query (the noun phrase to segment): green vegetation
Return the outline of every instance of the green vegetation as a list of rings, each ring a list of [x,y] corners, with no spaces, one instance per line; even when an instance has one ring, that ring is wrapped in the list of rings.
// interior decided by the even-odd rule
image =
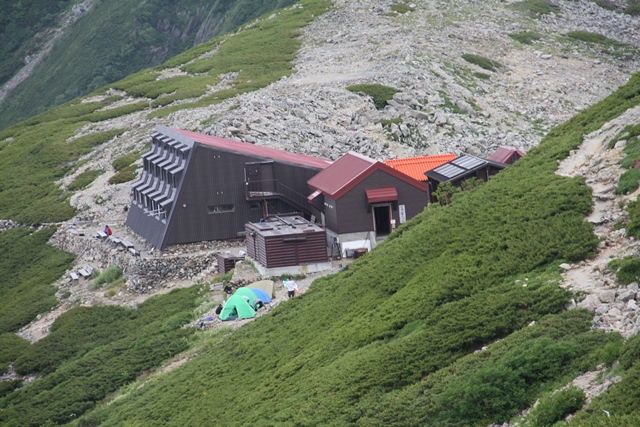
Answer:
[[[600,52],[618,57],[630,57],[638,55],[638,51],[634,46],[618,42],[603,35],[596,33],[584,31],[573,31],[566,34],[568,38],[584,42],[589,44],[593,47],[597,48]]]
[[[409,5],[402,3],[393,3],[390,7],[392,11],[396,13],[397,14],[404,14],[413,10]]]
[[[625,9],[625,13],[635,16],[640,15],[640,0],[627,0],[627,4]]]
[[[0,374],[7,372],[8,364],[14,361],[29,347],[30,343],[13,333],[2,332],[4,333],[0,333]],[[0,386],[4,383],[0,382]],[[0,396],[1,398],[1,391]]]
[[[117,184],[132,181],[135,177],[135,167],[133,163],[140,158],[140,152],[134,152],[122,156],[116,159],[112,163],[112,165],[117,172],[109,179],[109,184]]]
[[[489,80],[491,77],[491,75],[484,73],[478,72],[474,72],[471,74],[477,78],[484,80]]]
[[[399,91],[391,87],[379,84],[359,84],[346,87],[347,90],[354,92],[360,92],[366,94],[372,98],[377,109],[384,109],[388,101],[392,99],[395,93],[399,92]]]
[[[111,306],[105,307],[78,307],[60,316],[52,326],[50,334],[27,349],[14,361],[15,370],[23,374],[38,373],[40,379],[0,398],[0,423],[4,426],[39,426],[48,423],[60,424],[70,422],[120,387],[135,380],[140,375],[188,348],[195,338],[193,328],[182,328],[192,320],[197,298],[204,291],[200,285],[185,289],[175,290],[166,295],[152,297],[135,309]]]
[[[640,259],[629,256],[622,259],[614,259],[609,262],[609,268],[615,273],[618,283],[625,285],[638,280],[640,276]]]
[[[0,16],[0,27],[2,35],[2,42],[0,46],[0,86],[4,84],[24,66],[26,56],[32,54],[42,44],[46,41],[47,37],[36,38],[37,34],[46,29],[57,24],[58,15],[75,2],[68,0],[64,0],[52,2],[47,0],[25,0],[23,1],[11,1],[3,2],[3,12]]]
[[[568,415],[574,413],[582,407],[586,398],[584,392],[574,386],[572,386],[554,393],[544,399],[541,400],[538,406],[532,410],[531,417],[533,421],[533,427],[552,427],[556,422],[564,420]]]
[[[121,278],[123,273],[121,268],[117,266],[111,266],[101,273],[95,278],[90,286],[91,289],[97,289],[101,288],[105,284],[110,284],[116,281]]]
[[[240,0],[213,2],[204,6],[200,0],[187,0],[179,2],[167,2],[163,0],[133,1],[116,0],[107,2],[96,2],[88,12],[72,26],[65,30],[65,35],[41,64],[37,65],[29,78],[10,93],[0,107],[0,130],[69,100],[97,90],[104,90],[108,85],[142,69],[158,65],[167,59],[204,41],[233,30],[239,26],[271,11],[293,4],[296,0],[280,0],[267,2],[252,0]],[[47,41],[33,36],[47,25],[56,25],[61,12],[76,1],[46,2],[42,0],[12,1],[0,18],[0,28],[4,28],[2,45],[0,49],[0,79],[6,79],[24,64],[25,54],[32,52],[34,43]],[[175,99],[193,96],[194,92],[183,88],[176,88]],[[200,84],[201,95],[205,87]]]
[[[613,144],[624,137],[628,139],[628,143],[623,150],[626,155],[624,159],[622,159],[620,163],[623,168],[628,169],[621,176],[619,180],[618,186],[615,191],[615,194],[622,195],[634,192],[638,188],[640,179],[640,148],[640,140],[636,137],[640,131],[640,126],[637,125],[628,127],[612,140]]]
[[[58,303],[55,297],[56,288],[51,284],[63,274],[70,267],[74,257],[45,244],[57,229],[48,228],[35,232],[25,228],[18,228],[0,232],[0,276],[2,280],[0,288],[0,333],[16,331],[27,324],[39,314],[47,312]],[[7,362],[0,357],[0,364]]]
[[[471,54],[463,54],[462,58],[468,62],[476,65],[486,70],[494,72],[503,67],[499,62],[489,59],[479,55]]]
[[[567,33],[567,37],[589,43],[594,43],[606,46],[622,46],[623,44],[609,38],[603,35],[596,33],[585,31],[572,31]]]
[[[71,191],[75,191],[86,188],[88,186],[100,175],[105,172],[102,170],[88,170],[81,173],[75,178],[73,182],[69,184],[68,189]]]
[[[542,15],[544,15],[553,13],[559,16],[560,8],[550,0],[524,0],[524,1],[513,3],[509,6],[515,10],[523,12],[534,18],[538,18]]]
[[[440,96],[443,100],[443,108],[455,114],[465,114],[465,111],[461,109],[458,105],[453,103],[450,99],[446,92],[442,91],[438,91]]]
[[[522,32],[509,34],[507,35],[518,42],[525,44],[530,45],[534,42],[539,40],[543,37],[541,35],[535,32],[529,31]]]

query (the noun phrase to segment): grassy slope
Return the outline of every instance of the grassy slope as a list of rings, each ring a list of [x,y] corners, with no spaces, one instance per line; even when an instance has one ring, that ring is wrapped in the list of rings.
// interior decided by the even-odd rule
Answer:
[[[640,76],[635,76],[626,87],[553,131],[523,159],[476,190],[457,197],[449,208],[431,208],[405,225],[379,248],[351,265],[349,270],[316,282],[307,294],[278,307],[270,314],[242,328],[220,344],[200,353],[199,358],[87,417],[80,425],[295,425],[344,424],[381,425],[396,422],[400,425],[469,425],[503,421],[534,402],[538,393],[563,384],[573,375],[613,358],[601,349],[616,349],[620,336],[589,331],[589,314],[579,311],[544,319],[537,328],[520,329],[531,321],[562,310],[568,295],[557,286],[559,275],[554,267],[561,259],[578,260],[594,250],[597,240],[583,218],[590,210],[590,193],[580,180],[555,176],[556,162],[578,146],[583,136],[640,101]],[[488,353],[462,357],[497,339],[504,339]],[[449,378],[461,365],[464,375]],[[481,386],[487,390],[479,393],[467,392]],[[424,405],[415,399],[424,396]]]
[[[167,59],[192,47],[198,29],[208,17],[217,17],[212,33],[213,37],[231,30],[261,15],[291,4],[296,0],[261,1],[254,0],[215,1],[205,6],[198,0],[189,0],[176,3],[159,0],[140,1],[114,0],[96,2],[94,8],[67,31],[65,36],[25,82],[9,94],[5,101],[0,105],[0,129],[90,92],[144,68],[157,65]],[[35,8],[31,13],[37,15]]]
[[[5,231],[0,234],[0,333],[15,332],[34,318],[40,313],[48,312],[52,306],[58,305],[55,295],[56,288],[50,284],[61,276],[70,265],[74,257],[45,244],[55,231],[55,228],[48,228],[34,233],[27,229],[17,229]]]

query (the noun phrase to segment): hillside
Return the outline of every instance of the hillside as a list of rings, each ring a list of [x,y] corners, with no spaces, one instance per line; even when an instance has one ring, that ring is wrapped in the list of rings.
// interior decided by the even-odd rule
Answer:
[[[32,227],[4,220],[0,240],[0,364],[0,425],[77,425],[425,425],[450,426],[502,424],[548,426],[576,412],[569,426],[638,425],[638,313],[637,298],[638,174],[632,166],[640,156],[640,76],[632,74],[638,66],[637,18],[590,2],[492,1],[401,4],[358,1],[325,2],[308,0],[279,11],[171,59],[162,66],[144,71],[0,132],[0,216]],[[431,206],[345,270],[315,281],[301,297],[282,303],[254,321],[205,331],[187,327],[218,304],[205,260],[221,248],[218,243],[189,245],[155,253],[123,226],[132,180],[155,122],[331,158],[351,149],[379,158],[448,151],[487,154],[501,144],[511,144],[528,151],[525,157],[484,185],[456,195],[449,206]],[[139,261],[95,243],[90,234],[107,223],[144,250]],[[100,268],[103,282],[71,283],[62,272],[88,263]],[[385,102],[369,86],[347,89],[353,84],[382,84],[397,92]],[[163,270],[188,271],[178,278],[160,277]]]
[[[157,0],[147,1],[112,1],[106,2],[95,0],[50,2],[37,0],[5,2],[0,20],[0,86],[0,130],[8,126],[123,78],[144,68],[161,64],[169,58],[194,46],[233,29],[269,11],[291,4],[293,0],[269,2],[249,0],[202,2],[198,1],[182,1],[178,3]]]

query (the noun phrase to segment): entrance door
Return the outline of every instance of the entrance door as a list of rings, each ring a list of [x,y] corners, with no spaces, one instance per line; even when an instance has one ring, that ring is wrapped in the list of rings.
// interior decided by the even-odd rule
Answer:
[[[273,162],[263,162],[257,163],[245,163],[245,177],[247,184],[247,191],[253,193],[263,193],[261,194],[256,194],[256,196],[261,195],[272,195],[275,191],[273,168]]]
[[[379,236],[384,235],[388,235],[391,231],[391,208],[390,204],[385,206],[373,206],[374,218],[374,223],[376,234]]]

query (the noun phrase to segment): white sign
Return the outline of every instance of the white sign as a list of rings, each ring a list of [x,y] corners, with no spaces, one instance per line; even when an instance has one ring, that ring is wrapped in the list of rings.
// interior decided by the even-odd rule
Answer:
[[[406,212],[405,205],[400,205],[398,206],[399,210],[399,216],[400,222],[401,224],[406,222]]]

